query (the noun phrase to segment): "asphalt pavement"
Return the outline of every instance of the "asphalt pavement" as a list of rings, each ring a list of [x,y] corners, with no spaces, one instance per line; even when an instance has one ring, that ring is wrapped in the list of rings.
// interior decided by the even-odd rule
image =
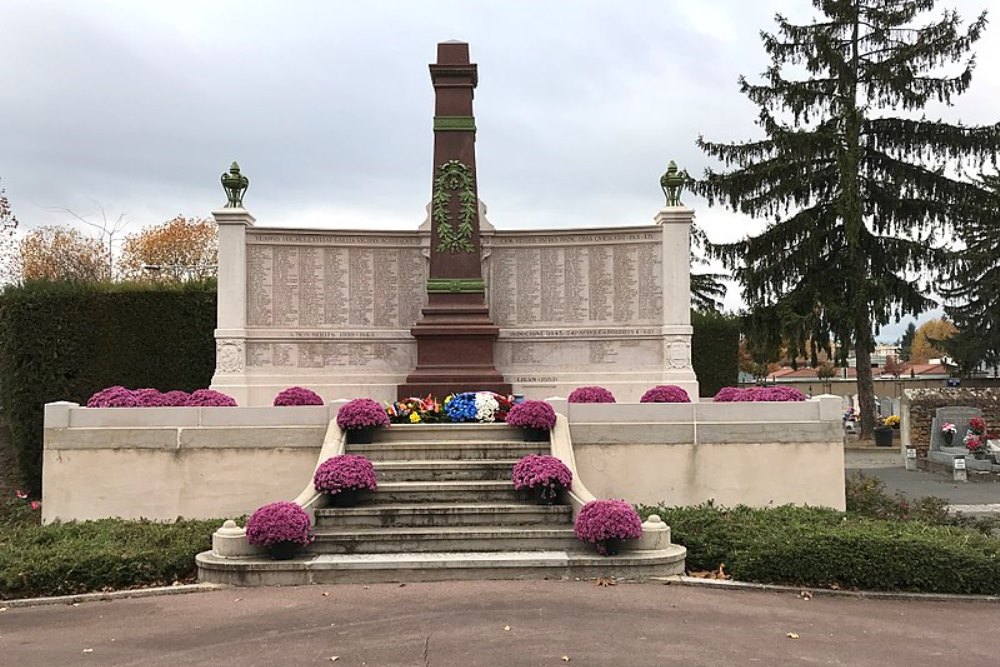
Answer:
[[[860,474],[882,480],[890,494],[900,491],[912,498],[927,496],[934,496],[946,499],[952,505],[983,505],[1000,503],[1000,482],[996,476],[991,475],[989,481],[974,481],[976,477],[970,477],[972,481],[962,482],[955,482],[943,474],[923,471],[908,471],[901,467],[872,467],[863,469],[849,468],[846,472],[848,476]]]
[[[197,594],[13,609],[0,612],[0,664],[21,667],[101,665],[147,667],[201,665],[260,667],[314,665],[435,667],[575,665],[609,667],[652,666],[821,665],[997,666],[996,628],[1000,627],[1000,605],[988,603],[873,600],[819,596],[807,600],[795,593],[711,590],[662,584],[626,584],[604,587],[591,582],[525,581],[322,586],[222,590]]]

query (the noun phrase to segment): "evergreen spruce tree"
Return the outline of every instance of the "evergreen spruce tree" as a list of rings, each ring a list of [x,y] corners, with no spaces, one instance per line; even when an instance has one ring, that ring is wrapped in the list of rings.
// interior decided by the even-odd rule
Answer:
[[[981,181],[985,189],[992,195],[991,216],[985,218],[974,216],[958,222],[958,234],[965,247],[956,253],[950,266],[951,270],[942,291],[949,302],[945,310],[960,331],[944,343],[946,349],[965,373],[973,372],[983,361],[996,369],[1000,364],[1000,175],[982,175]]]
[[[969,87],[975,63],[970,51],[986,26],[985,12],[966,27],[957,13],[949,10],[927,22],[936,0],[812,0],[821,15],[811,23],[799,26],[778,15],[776,34],[762,33],[762,42],[772,61],[759,84],[740,78],[741,91],[758,106],[763,139],[736,143],[697,142],[706,153],[722,161],[728,171],[708,171],[693,187],[710,201],[768,221],[765,231],[735,243],[715,246],[712,251],[732,270],[756,319],[780,328],[793,357],[806,352],[801,346],[836,343],[837,361],[843,362],[852,348],[856,356],[862,437],[870,439],[876,421],[871,358],[875,329],[907,313],[918,313],[933,305],[920,282],[930,280],[946,259],[940,240],[953,219],[985,210],[984,190],[960,176],[969,163],[982,165],[1000,150],[1000,124],[976,128],[928,120],[917,115],[929,102],[949,103]]]
[[[917,330],[916,324],[911,321],[905,330],[899,342],[901,350],[901,359],[904,361],[909,361],[914,338]]]
[[[726,293],[726,286],[722,281],[727,275],[716,273],[696,273],[692,270],[690,277],[690,292],[692,308],[700,312],[721,312],[724,298]],[[707,263],[704,258],[705,250],[708,244],[704,231],[694,223],[691,228],[691,268],[704,267]]]

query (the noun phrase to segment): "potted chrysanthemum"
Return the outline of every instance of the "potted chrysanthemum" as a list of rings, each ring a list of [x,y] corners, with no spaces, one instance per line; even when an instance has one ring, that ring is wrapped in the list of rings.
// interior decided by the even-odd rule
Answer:
[[[583,386],[575,389],[570,393],[567,399],[569,403],[615,403],[616,401],[612,392],[605,388],[598,386]]]
[[[632,506],[621,499],[612,500],[593,500],[584,505],[576,520],[574,530],[576,537],[582,541],[594,544],[599,555],[610,556],[617,555],[623,540],[640,538],[642,534],[642,521]]]
[[[691,403],[690,398],[687,392],[683,388],[673,385],[658,385],[646,391],[640,399],[640,403]]]
[[[556,415],[552,407],[544,401],[530,400],[513,406],[507,416],[506,423],[514,427],[523,428],[527,441],[538,442],[548,440],[550,431],[556,423]]]
[[[316,490],[328,495],[331,505],[339,507],[350,507],[356,505],[364,492],[377,490],[377,475],[370,460],[366,456],[344,454],[332,457],[323,462],[315,471],[313,483]]]
[[[298,505],[292,502],[276,502],[263,506],[254,512],[247,522],[246,527],[247,540],[251,545],[267,548],[272,558],[276,560],[286,560],[292,558],[300,547],[310,544],[314,539],[308,514]]]
[[[278,393],[273,400],[273,406],[320,406],[324,405],[323,399],[315,392],[309,389],[297,386],[292,386]]]
[[[562,490],[569,487],[572,481],[572,472],[560,459],[547,455],[528,455],[517,461],[513,467],[512,479],[515,489],[520,491],[527,490],[533,493],[536,500],[541,504],[551,505],[556,503]]]
[[[347,442],[354,444],[371,444],[376,428],[389,426],[389,418],[384,408],[376,401],[366,398],[352,399],[340,408],[337,417],[338,426],[347,432]]]

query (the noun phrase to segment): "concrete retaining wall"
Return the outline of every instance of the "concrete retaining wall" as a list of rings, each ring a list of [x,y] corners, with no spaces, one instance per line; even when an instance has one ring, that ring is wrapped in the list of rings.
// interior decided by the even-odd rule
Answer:
[[[65,403],[46,405],[43,516],[45,522],[115,517],[173,520],[180,516],[192,518],[221,518],[248,514],[265,502],[294,498],[306,484],[316,462],[329,420],[335,418],[337,405],[311,407],[88,409]],[[747,504],[759,506],[788,503],[844,507],[843,451],[838,398],[825,398],[802,403],[649,405],[629,404],[570,406],[561,400],[550,400],[559,412],[568,415],[579,471],[587,487],[600,497],[622,497],[632,502],[686,505],[712,500],[725,505]]]

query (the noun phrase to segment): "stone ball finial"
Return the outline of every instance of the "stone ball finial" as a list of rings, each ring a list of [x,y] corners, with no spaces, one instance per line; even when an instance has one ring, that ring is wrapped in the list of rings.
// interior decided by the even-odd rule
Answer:
[[[222,174],[221,179],[222,185],[227,196],[227,203],[225,208],[243,208],[243,197],[248,187],[249,181],[247,177],[241,174],[239,164],[234,160],[228,172]]]

